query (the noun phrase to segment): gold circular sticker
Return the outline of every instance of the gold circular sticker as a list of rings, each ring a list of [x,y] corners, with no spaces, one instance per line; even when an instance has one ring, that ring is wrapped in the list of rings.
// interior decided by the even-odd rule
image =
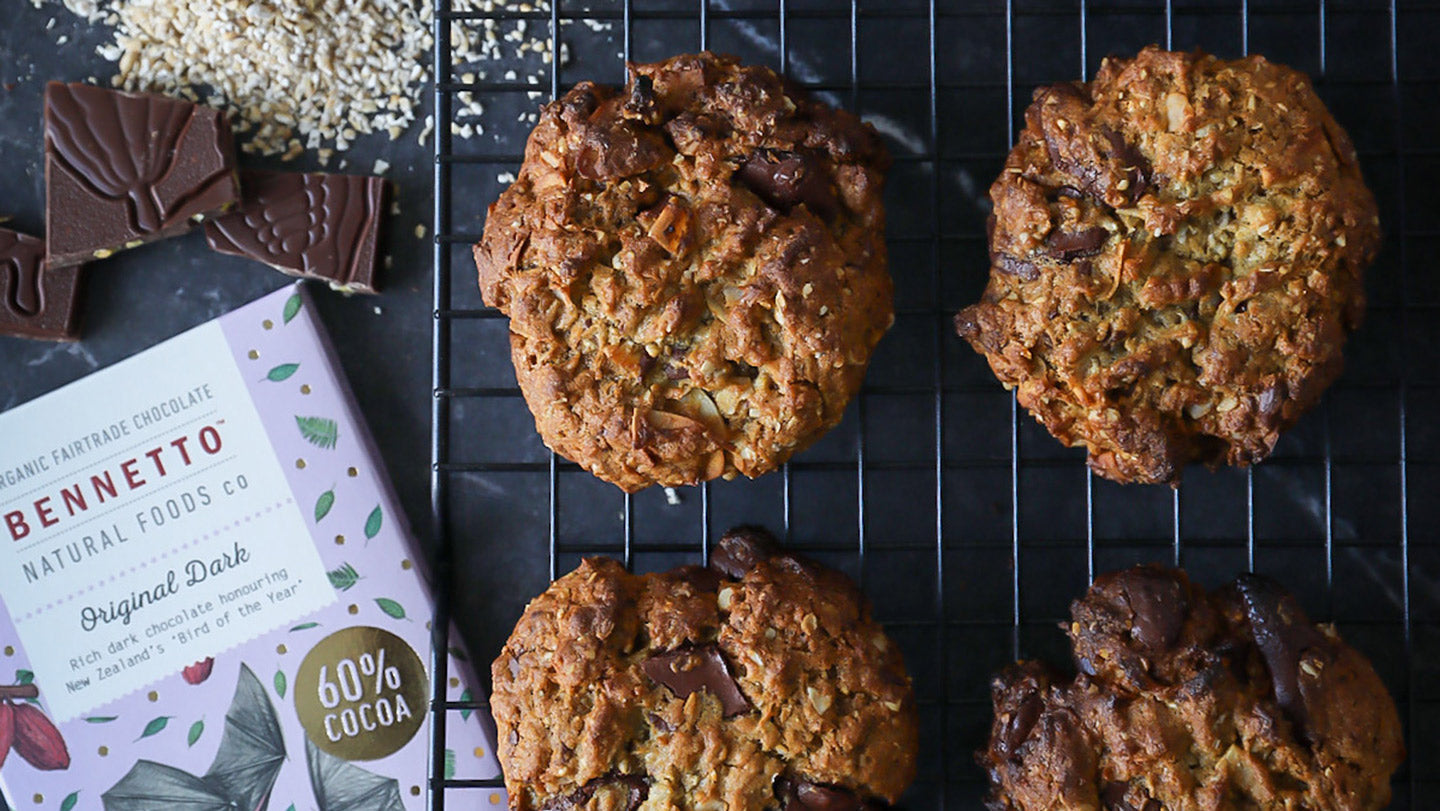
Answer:
[[[373,760],[389,756],[404,747],[416,734],[423,723],[428,699],[428,677],[422,660],[403,639],[383,629],[359,626],[346,628],[327,636],[308,652],[300,666],[293,689],[297,714],[310,740],[323,751],[349,761]]]

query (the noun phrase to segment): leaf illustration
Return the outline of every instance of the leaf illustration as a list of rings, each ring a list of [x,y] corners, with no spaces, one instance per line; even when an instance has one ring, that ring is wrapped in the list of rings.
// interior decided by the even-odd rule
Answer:
[[[307,622],[295,626],[290,629],[290,632],[296,632],[311,629],[319,626],[319,622]]]
[[[469,688],[466,688],[461,694],[459,698],[459,702],[469,702],[473,700],[472,694]],[[462,720],[467,721],[473,712],[473,709],[467,707],[460,710],[460,713]]]
[[[301,308],[302,300],[300,293],[296,293],[289,298],[284,306],[283,315],[283,321],[286,325],[297,315]]]
[[[104,811],[153,811],[157,808],[180,809],[187,811],[232,811],[237,807],[225,797],[219,787],[180,769],[147,760],[139,760],[122,779],[102,795]]]
[[[87,717],[83,718],[84,721],[91,724],[108,723],[117,720],[118,716],[99,716],[95,717]]]
[[[296,806],[292,803],[288,806],[287,811],[296,811]]]
[[[197,721],[192,724],[187,735],[187,745],[192,747],[196,743],[203,733],[205,725],[203,719]]]
[[[454,750],[447,748],[444,753],[444,779],[453,779],[456,772],[456,754]]]
[[[307,737],[306,744],[306,758],[314,794],[320,811],[405,811],[398,781],[378,775],[321,751]]]
[[[383,512],[381,506],[377,505],[368,517],[364,529],[365,536],[367,541],[374,538],[380,531],[383,521]]]
[[[299,363],[289,363],[279,365],[271,369],[267,374],[267,379],[273,382],[280,382],[285,380],[295,374],[299,367]]]
[[[234,697],[226,714],[224,730],[216,756],[205,776],[206,783],[215,787],[237,809],[260,809],[273,788],[285,758],[285,745],[278,718],[271,700],[258,679],[247,665],[242,664]]]
[[[161,716],[153,719],[146,725],[140,737],[136,739],[138,741],[155,735],[164,730],[167,726],[171,716]]]
[[[277,670],[273,680],[274,686],[277,693],[282,699],[285,697],[287,682],[286,676],[283,671]]]
[[[78,791],[75,791],[66,796],[60,806],[60,811],[71,811],[75,806],[78,800]]]
[[[18,669],[16,672],[15,683],[18,685],[27,685],[33,683],[34,679],[34,672],[26,669]]]
[[[397,602],[388,598],[376,598],[375,601],[384,613],[395,619],[406,619],[406,613],[403,607]]]
[[[335,420],[316,416],[306,417],[295,416],[296,421],[301,434],[310,443],[322,449],[329,450],[335,448],[338,438],[338,426]]]
[[[339,567],[326,573],[327,577],[334,588],[344,591],[355,585],[357,581],[361,578],[353,567],[348,563],[344,563]]]
[[[328,490],[321,494],[317,500],[314,510],[315,521],[318,523],[328,514],[333,506],[335,499],[334,490]]]

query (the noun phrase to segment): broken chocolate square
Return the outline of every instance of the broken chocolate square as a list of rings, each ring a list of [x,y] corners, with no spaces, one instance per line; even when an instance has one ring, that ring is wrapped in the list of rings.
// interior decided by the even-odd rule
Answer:
[[[0,297],[0,334],[42,339],[72,341],[78,337],[78,302],[82,270],[80,266],[58,267],[48,265],[45,260],[45,243],[40,239],[0,227]]]
[[[52,267],[72,265],[187,231],[194,222],[232,209],[239,199],[232,135],[227,118],[218,110],[158,95],[126,93],[77,83],[50,82],[45,91],[45,139],[47,202],[47,259]]]
[[[380,225],[385,206],[386,184],[382,178],[356,175],[286,173],[247,171],[242,174],[243,198],[240,210],[207,223],[205,230],[210,247],[219,252],[256,259],[292,276],[323,280],[339,291],[378,293],[377,272]]]

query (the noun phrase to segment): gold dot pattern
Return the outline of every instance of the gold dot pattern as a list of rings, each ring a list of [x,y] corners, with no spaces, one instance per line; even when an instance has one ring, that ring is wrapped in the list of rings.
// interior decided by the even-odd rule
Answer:
[[[150,702],[154,702],[158,701],[159,696],[157,691],[150,691],[147,696],[147,697]]]
[[[352,615],[358,614],[359,609],[357,604],[351,604],[348,608],[348,613]]]
[[[265,330],[269,330],[273,329],[274,325],[273,321],[269,319],[265,319],[262,323],[262,325]]]
[[[108,756],[109,752],[108,746],[102,745],[99,746],[97,751],[99,756],[103,757]]]
[[[410,570],[412,567],[412,563],[408,559],[404,559],[401,563],[401,568],[404,570]]]
[[[336,535],[335,538],[335,543],[338,545],[343,545],[345,542],[345,537],[342,535]]]
[[[357,468],[353,467],[349,467],[347,471],[347,475],[352,478],[359,476]]]
[[[13,656],[15,652],[14,646],[7,645],[4,649],[4,655],[9,656]]]
[[[473,751],[474,757],[483,759],[485,756],[485,751],[483,747],[476,747]]]
[[[287,649],[286,645],[282,643],[276,646],[277,653],[283,655],[287,653]]]
[[[259,352],[253,349],[248,351],[248,357],[252,360],[257,360],[260,356]]]
[[[412,785],[410,789],[411,796],[419,796],[421,792],[420,786],[416,785]]]
[[[44,800],[44,796],[39,793],[33,794],[33,802],[37,804],[43,804]]]
[[[297,469],[304,469],[306,466],[306,461],[302,458],[296,460],[295,465]]]
[[[303,384],[300,388],[301,395],[309,395],[312,391],[311,387],[307,384]]]

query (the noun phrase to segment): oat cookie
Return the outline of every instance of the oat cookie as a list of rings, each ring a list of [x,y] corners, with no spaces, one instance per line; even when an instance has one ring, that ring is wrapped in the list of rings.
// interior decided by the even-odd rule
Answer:
[[[995,714],[989,748],[978,757],[992,779],[989,807],[995,811],[1242,811],[1249,808],[1297,811],[1375,811],[1390,803],[1390,777],[1405,756],[1397,708],[1367,658],[1343,642],[1332,626],[1311,623],[1294,597],[1268,578],[1247,574],[1220,591],[1208,594],[1178,570],[1143,566],[1099,577],[1084,598],[1072,604],[1069,633],[1079,673],[1072,679],[1035,662],[1022,662],[998,676],[992,685]]]
[[[887,273],[881,193],[888,156],[874,129],[791,88],[771,70],[706,53],[631,67],[624,89],[583,82],[542,111],[517,178],[491,208],[475,256],[484,301],[510,316],[513,366],[539,431],[549,447],[628,491],[769,472],[836,424],[860,384],[872,350],[893,319],[891,281]]]
[[[1186,462],[1244,465],[1265,459],[1284,430],[1310,408],[1341,371],[1343,342],[1364,313],[1362,275],[1381,242],[1375,201],[1363,182],[1353,146],[1301,73],[1256,56],[1234,61],[1149,47],[1133,59],[1107,59],[1090,83],[1065,83],[1037,89],[1018,142],[991,190],[990,281],[981,301],[957,315],[957,329],[987,360],[1000,381],[1063,443],[1087,447],[1091,468],[1119,482],[1176,483]]]
[[[588,559],[530,603],[493,667],[493,709],[511,808],[518,811],[708,809],[735,811],[881,808],[897,799],[914,777],[918,734],[915,702],[900,652],[871,617],[861,593],[845,575],[781,551],[765,531],[743,527],[724,535],[706,568],[688,566],[657,574],[631,575],[610,558]]]

